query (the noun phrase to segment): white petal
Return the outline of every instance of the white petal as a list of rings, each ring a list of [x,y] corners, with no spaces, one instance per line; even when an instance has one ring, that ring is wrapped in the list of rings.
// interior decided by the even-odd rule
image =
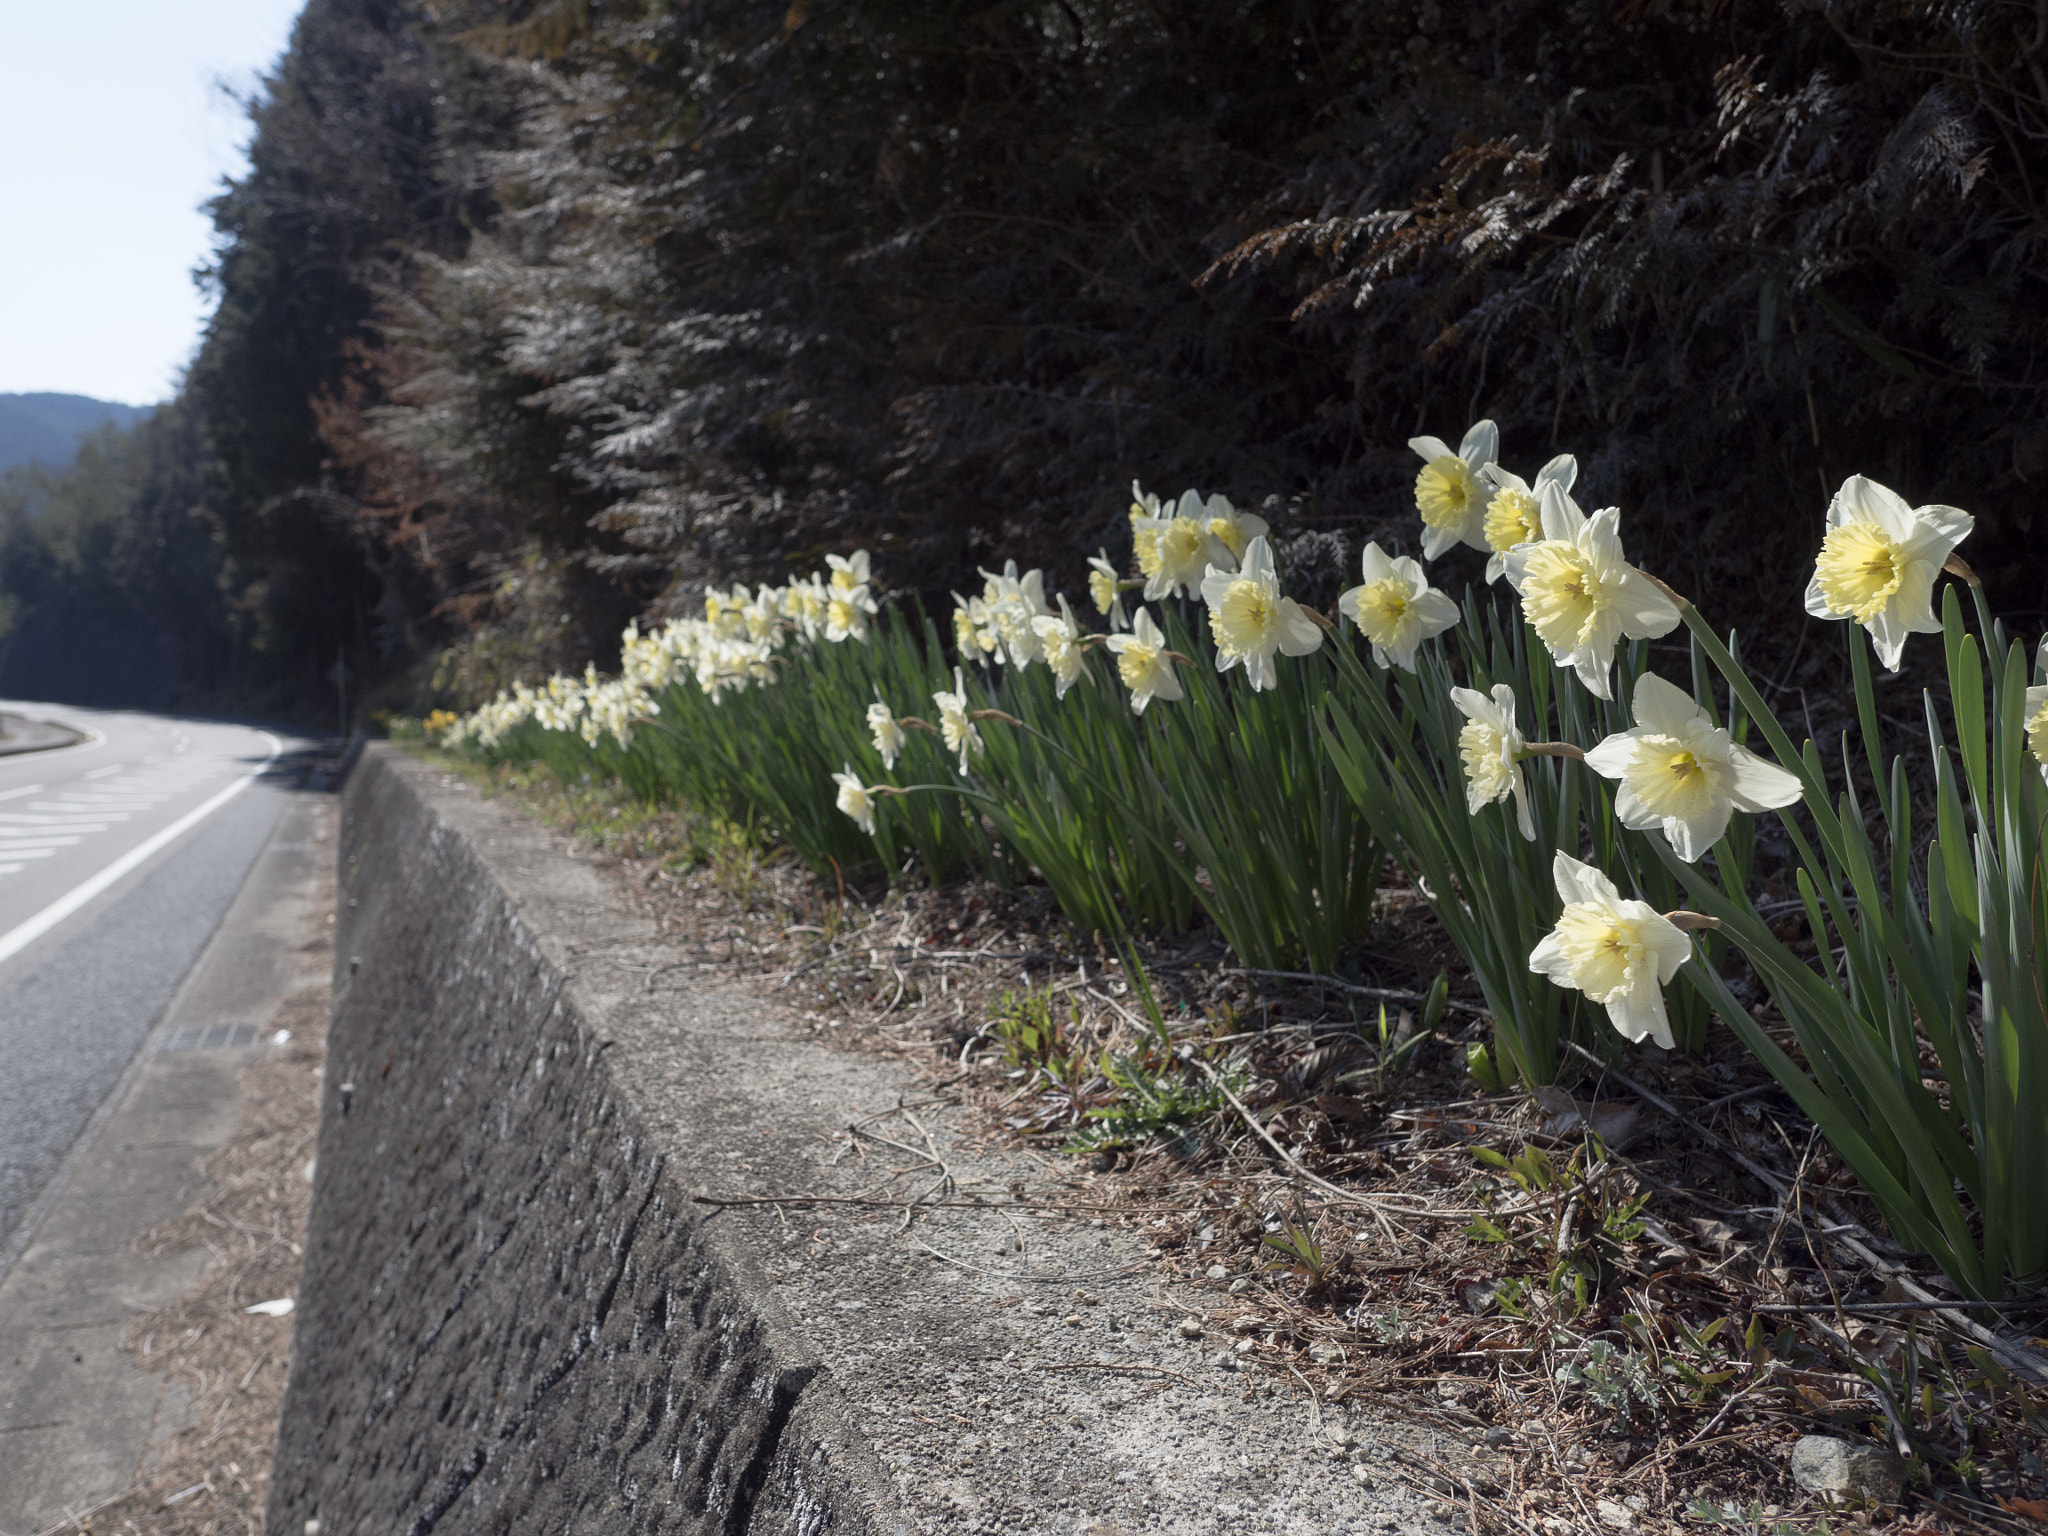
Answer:
[[[1633,1042],[1649,1038],[1668,1051],[1676,1046],[1670,1027],[1661,988],[1652,977],[1645,976],[1630,993],[1619,994],[1606,1003],[1610,1019],[1617,1031]]]
[[[1916,525],[1914,536],[1907,541],[1908,550],[1913,556],[1929,559],[1938,564],[1946,559],[1956,546],[1973,531],[1975,519],[1970,513],[1950,506],[1936,504],[1915,509],[1913,514]]]
[[[1518,827],[1525,840],[1533,842],[1536,837],[1525,779],[1521,766],[1516,764],[1510,768],[1512,792],[1516,807]]]
[[[1475,690],[1462,687],[1454,687],[1449,690],[1448,696],[1457,708],[1469,719],[1480,721],[1498,726],[1495,706]]]
[[[1491,554],[1485,570],[1485,580],[1490,584],[1497,582],[1506,572],[1506,555],[1497,552]]]
[[[1731,771],[1734,805],[1748,813],[1790,805],[1802,797],[1802,782],[1796,775],[1739,745],[1731,744],[1728,766]]]
[[[1611,645],[1603,647],[1589,643],[1569,653],[1565,660],[1573,667],[1583,685],[1593,696],[1604,700],[1612,698],[1611,677]]]
[[[1554,932],[1541,939],[1530,955],[1529,966],[1531,971],[1548,979],[1560,987],[1573,990],[1572,969],[1562,952],[1558,939]]]
[[[1291,599],[1283,599],[1279,609],[1280,625],[1279,650],[1292,657],[1304,656],[1318,650],[1323,641],[1323,630],[1307,617],[1299,604]]]
[[[1432,436],[1419,436],[1408,440],[1407,446],[1425,460],[1432,462],[1442,457],[1455,456],[1452,449],[1442,439]]]
[[[1559,849],[1553,861],[1553,879],[1561,899],[1567,903],[1582,902],[1615,908],[1620,902],[1618,888],[1600,871]]]
[[[1422,631],[1420,639],[1439,633],[1460,621],[1463,613],[1456,602],[1440,591],[1428,589],[1415,598],[1410,609],[1416,615]]]
[[[1718,799],[1704,814],[1694,819],[1666,818],[1663,822],[1663,829],[1667,839],[1680,858],[1689,863],[1694,862],[1720,839],[1732,817],[1733,806],[1730,802]]]
[[[1466,463],[1476,469],[1480,466],[1494,461],[1498,456],[1499,431],[1496,424],[1490,419],[1475,423],[1465,435],[1461,443],[1459,453]]]
[[[1586,753],[1585,764],[1595,772],[1610,779],[1623,780],[1635,755],[1636,739],[1633,733],[1617,733],[1605,738]]]
[[[1898,672],[1903,650],[1909,631],[1894,613],[1893,605],[1888,605],[1875,615],[1866,625],[1880,660],[1889,671]]]
[[[1615,596],[1613,612],[1618,614],[1622,630],[1633,638],[1658,638],[1671,632],[1681,621],[1680,612],[1667,596],[1634,567],[1624,567],[1624,573]]]
[[[1363,580],[1368,583],[1383,578],[1392,573],[1393,567],[1387,555],[1375,541],[1369,541],[1360,555]]]
[[[1213,608],[1221,604],[1231,584],[1235,579],[1234,573],[1224,571],[1212,565],[1207,568],[1206,573],[1200,584],[1200,593],[1206,604]]]
[[[1637,931],[1657,957],[1656,974],[1660,983],[1667,984],[1674,979],[1683,965],[1693,954],[1692,941],[1684,932],[1659,914],[1654,924]]]
[[[1245,576],[1256,580],[1275,576],[1275,565],[1269,544],[1262,536],[1251,540],[1246,549],[1242,572]]]
[[[1664,734],[1683,735],[1705,714],[1692,695],[1654,674],[1645,673],[1638,678],[1632,697],[1632,711],[1636,724]]]
[[[1538,486],[1540,502],[1542,530],[1545,538],[1567,542],[1576,542],[1577,535],[1586,522],[1584,514],[1568,493],[1554,482]]]
[[[1271,651],[1267,651],[1246,658],[1246,671],[1255,692],[1277,687],[1277,668]]]
[[[1423,552],[1425,558],[1433,560],[1450,548],[1461,542],[1460,530],[1456,528],[1445,528],[1425,525],[1423,536]]]
[[[1940,569],[1936,564],[1916,562],[1907,565],[1900,588],[1888,605],[1888,609],[1906,631],[1917,633],[1938,633],[1942,627],[1940,620],[1934,616],[1932,605],[1933,586]]]
[[[1388,561],[1387,574],[1405,583],[1411,593],[1419,593],[1428,589],[1429,583],[1421,564],[1412,557],[1403,556]]]
[[[1547,481],[1557,483],[1564,491],[1569,492],[1575,484],[1578,467],[1575,456],[1569,453],[1556,455],[1538,471],[1537,482],[1539,486]]]
[[[1895,541],[1904,543],[1912,537],[1916,524],[1913,510],[1903,497],[1876,481],[1857,475],[1844,482],[1840,495],[1849,505],[1856,520],[1874,524]]]

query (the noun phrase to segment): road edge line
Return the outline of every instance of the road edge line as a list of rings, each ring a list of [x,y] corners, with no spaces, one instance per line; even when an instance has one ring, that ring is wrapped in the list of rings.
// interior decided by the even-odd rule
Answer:
[[[206,802],[144,841],[0,937],[0,964],[13,957],[153,856],[216,812],[256,780],[282,753],[283,743],[268,731],[259,733],[271,743],[271,754],[254,770],[222,790]]]

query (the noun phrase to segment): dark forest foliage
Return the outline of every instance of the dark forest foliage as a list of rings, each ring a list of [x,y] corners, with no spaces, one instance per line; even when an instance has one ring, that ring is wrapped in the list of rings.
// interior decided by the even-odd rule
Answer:
[[[280,688],[299,688],[342,647],[407,703],[471,700],[517,675],[601,660],[626,617],[686,608],[704,579],[775,577],[834,546],[868,544],[890,581],[940,595],[1008,555],[1074,582],[1082,556],[1118,544],[1129,484],[1223,491],[1301,533],[1414,540],[1407,436],[1497,418],[1511,467],[1575,450],[1587,505],[1620,504],[1643,562],[1738,619],[1795,611],[1828,494],[1852,470],[1979,515],[1970,554],[2023,627],[2048,606],[2035,522],[2047,461],[2048,14],[2032,1],[1670,0],[1667,4],[1014,1],[312,0],[255,116],[253,170],[217,201],[219,310],[183,398],[210,456],[206,502],[238,624]],[[1297,538],[1297,567],[1336,546]]]

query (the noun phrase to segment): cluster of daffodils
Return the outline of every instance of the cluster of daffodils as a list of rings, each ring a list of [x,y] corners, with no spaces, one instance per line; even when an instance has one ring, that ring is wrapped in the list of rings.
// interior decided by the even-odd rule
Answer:
[[[610,737],[623,749],[631,747],[635,724],[659,716],[658,693],[685,680],[712,699],[774,681],[783,651],[793,643],[837,643],[866,640],[879,605],[872,591],[870,556],[861,549],[849,555],[828,554],[826,568],[783,586],[707,588],[703,617],[674,619],[658,630],[642,633],[635,622],[622,635],[620,674],[602,679],[591,665],[580,680],[557,675],[536,689],[517,683],[487,704],[435,732],[441,744],[495,749],[520,724],[530,719],[546,730],[577,733],[592,749]]]
[[[1587,514],[1572,497],[1578,467],[1570,454],[1553,458],[1530,482],[1497,463],[1499,437],[1493,422],[1479,422],[1454,449],[1437,437],[1416,437],[1408,445],[1425,463],[1414,484],[1424,555],[1432,559],[1462,544],[1487,554],[1486,580],[1507,579],[1520,600],[1523,616],[1559,667],[1569,669],[1591,696],[1611,699],[1614,648],[1625,638],[1654,640],[1681,623],[1679,599],[1625,559],[1616,507]],[[1513,798],[1522,836],[1535,837],[1522,761],[1538,753],[1577,757],[1615,784],[1615,814],[1630,829],[1660,832],[1681,860],[1696,862],[1722,837],[1734,815],[1789,806],[1803,794],[1800,778],[1738,745],[1685,691],[1654,675],[1643,675],[1629,700],[1635,725],[1588,750],[1523,739],[1511,688],[1452,689],[1451,700],[1466,719],[1459,744],[1470,812]],[[1805,605],[1818,618],[1852,620],[1867,628],[1882,664],[1897,672],[1908,634],[1940,632],[1932,601],[1934,582],[1974,523],[1968,513],[1943,505],[1912,507],[1896,493],[1862,476],[1852,476],[1834,497]],[[1623,900],[1607,877],[1560,851],[1554,873],[1564,913],[1529,958],[1532,970],[1603,1003],[1621,1034],[1672,1044],[1661,991],[1691,950],[1684,929],[1711,925],[1687,913],[1657,914],[1642,903]],[[1425,599],[1428,589],[1414,562],[1388,561],[1368,549],[1367,587],[1346,595],[1347,613],[1372,642],[1381,664],[1401,664],[1403,651],[1377,634]],[[2048,684],[2027,691],[2028,746],[2048,777]],[[1418,614],[1417,633],[1438,621]]]

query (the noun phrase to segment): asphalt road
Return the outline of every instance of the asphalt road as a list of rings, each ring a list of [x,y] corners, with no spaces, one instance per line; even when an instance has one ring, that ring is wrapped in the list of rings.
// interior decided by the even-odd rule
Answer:
[[[0,1252],[5,1252],[74,1142],[115,1087],[213,933],[285,807],[307,745],[238,725],[0,701],[0,709],[56,720],[93,734],[81,745],[0,758]]]

